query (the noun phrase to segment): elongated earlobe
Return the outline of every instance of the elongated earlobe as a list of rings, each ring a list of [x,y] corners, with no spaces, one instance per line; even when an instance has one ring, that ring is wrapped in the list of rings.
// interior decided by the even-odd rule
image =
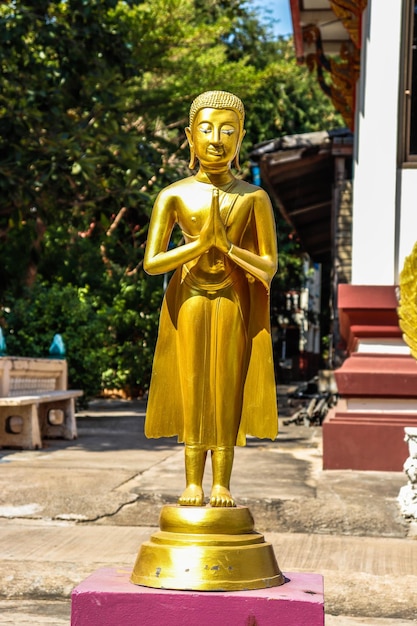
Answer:
[[[189,169],[194,170],[197,164],[197,160],[196,158],[192,140],[191,128],[186,126],[185,130],[186,136],[189,144],[190,152],[190,156]]]
[[[190,145],[190,157],[189,168],[192,170],[196,169],[197,161],[194,150]]]
[[[246,132],[247,131],[243,130],[238,144],[236,154],[231,164],[234,168],[240,172],[241,170],[239,160],[239,155],[242,142]]]

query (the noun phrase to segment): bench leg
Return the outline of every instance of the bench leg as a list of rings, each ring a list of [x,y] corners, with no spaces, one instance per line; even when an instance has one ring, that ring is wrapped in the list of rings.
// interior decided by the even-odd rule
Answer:
[[[73,398],[63,400],[55,401],[52,403],[43,403],[39,405],[39,411],[42,434],[43,438],[62,438],[70,440],[77,438],[77,429],[75,413],[75,402]],[[48,418],[49,411],[54,409],[63,411],[64,419],[62,424],[51,424]]]
[[[14,448],[33,449],[42,448],[42,444],[39,423],[38,413],[36,404],[27,405],[12,407],[0,407],[0,446],[5,448],[9,447]],[[11,432],[9,426],[11,417],[20,417],[22,420],[22,427],[19,433]]]

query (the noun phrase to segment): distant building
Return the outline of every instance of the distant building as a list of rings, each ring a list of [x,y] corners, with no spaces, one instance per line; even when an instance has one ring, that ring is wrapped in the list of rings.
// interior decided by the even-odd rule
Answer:
[[[311,260],[309,274],[314,275],[314,291],[316,300],[313,307],[312,293],[313,283],[307,284],[310,306],[304,311],[309,313],[308,338],[301,348],[310,375],[316,374],[319,366],[318,356],[321,352],[319,331],[328,338],[329,343],[326,364],[340,363],[342,353],[337,320],[337,286],[341,283],[349,283],[351,278],[352,240],[352,170],[353,134],[349,129],[339,129],[331,132],[323,131],[282,137],[278,139],[264,142],[255,147],[251,154],[251,159],[259,168],[262,181],[280,212],[297,234],[303,250]],[[321,317],[320,329],[312,320]],[[318,274],[321,278],[319,291],[317,281]],[[317,297],[322,306],[317,310]],[[326,317],[322,314],[324,310],[328,311]]]

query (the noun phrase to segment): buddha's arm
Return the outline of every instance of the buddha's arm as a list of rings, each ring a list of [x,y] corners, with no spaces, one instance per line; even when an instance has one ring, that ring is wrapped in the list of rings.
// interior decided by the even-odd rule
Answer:
[[[269,289],[271,281],[277,270],[277,244],[275,224],[272,207],[268,195],[262,190],[256,192],[253,217],[254,217],[258,250],[259,250],[259,255],[249,250],[232,244],[229,250],[228,255],[234,262],[264,284],[267,289]]]
[[[190,261],[201,255],[205,250],[198,239],[173,249],[168,250],[169,243],[172,231],[177,219],[174,204],[174,199],[170,197],[166,197],[163,193],[158,196],[153,209],[149,229],[143,265],[146,272],[153,275],[169,272]]]

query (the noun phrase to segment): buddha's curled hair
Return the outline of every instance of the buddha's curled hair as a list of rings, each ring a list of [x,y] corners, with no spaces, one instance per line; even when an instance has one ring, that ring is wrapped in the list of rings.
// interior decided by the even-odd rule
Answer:
[[[239,98],[230,92],[222,91],[206,91],[195,98],[190,107],[189,124],[191,129],[195,117],[198,111],[204,108],[229,109],[235,111],[238,116],[242,128],[243,129],[245,112],[243,103]]]

